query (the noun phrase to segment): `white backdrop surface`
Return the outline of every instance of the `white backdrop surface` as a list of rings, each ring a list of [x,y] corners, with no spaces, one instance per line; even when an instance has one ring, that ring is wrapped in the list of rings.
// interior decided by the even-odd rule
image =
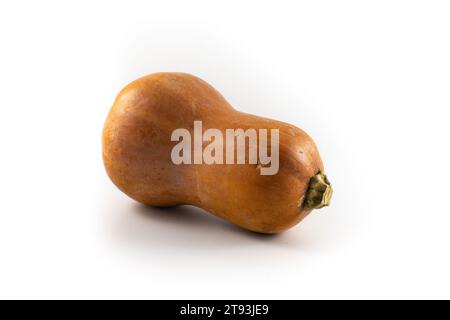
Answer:
[[[0,298],[233,298],[237,299],[392,298],[450,298],[450,211],[448,207],[450,150],[449,146],[450,90],[450,2],[444,1],[185,1],[0,1]],[[216,87],[236,109],[292,123],[308,132],[317,143],[335,191],[331,207],[315,212],[299,225],[285,233],[268,237],[246,232],[191,206],[170,210],[145,208],[125,196],[109,180],[102,166],[100,136],[105,117],[119,89],[136,78],[157,71],[181,71],[197,75]]]

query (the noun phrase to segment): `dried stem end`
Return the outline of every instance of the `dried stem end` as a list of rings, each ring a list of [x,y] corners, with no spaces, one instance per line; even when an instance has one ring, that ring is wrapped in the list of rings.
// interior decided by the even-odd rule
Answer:
[[[304,199],[303,205],[306,210],[319,209],[326,206],[329,206],[331,200],[332,194],[332,187],[325,174],[320,172],[310,179],[309,186]]]

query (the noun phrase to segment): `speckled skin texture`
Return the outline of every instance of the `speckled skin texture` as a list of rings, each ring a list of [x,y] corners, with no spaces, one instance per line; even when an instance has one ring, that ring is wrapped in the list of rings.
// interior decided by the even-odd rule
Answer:
[[[304,218],[310,211],[303,210],[302,203],[311,177],[323,170],[323,165],[315,144],[307,134],[293,125],[240,112],[230,106],[220,93],[204,81],[192,75],[181,73],[158,73],[143,77],[127,85],[118,95],[105,123],[102,140],[104,165],[109,176],[116,186],[130,197],[142,203],[153,206],[170,206],[182,204],[194,205],[244,228],[261,233],[277,233],[292,227]],[[202,120],[204,131],[211,127],[221,130],[225,137],[225,129],[279,129],[280,140],[279,153],[279,172],[275,175],[260,175],[260,166],[253,164],[208,164],[175,165],[171,160],[171,150],[179,142],[171,141],[171,133],[178,128],[187,128],[193,134],[194,120]]]

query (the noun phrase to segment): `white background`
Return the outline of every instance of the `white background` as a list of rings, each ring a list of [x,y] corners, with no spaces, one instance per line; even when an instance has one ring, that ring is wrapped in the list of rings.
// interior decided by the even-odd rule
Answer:
[[[450,298],[449,122],[450,108],[450,5],[448,1],[188,1],[0,1],[0,298],[297,298]],[[122,194],[107,178],[101,160],[101,130],[108,111],[118,91],[135,78],[158,71],[181,71],[195,74],[212,84],[239,110],[289,122],[306,130],[316,141],[335,190],[332,206],[314,213],[296,227],[278,236],[263,236],[244,231],[193,207],[170,210],[147,209]]]

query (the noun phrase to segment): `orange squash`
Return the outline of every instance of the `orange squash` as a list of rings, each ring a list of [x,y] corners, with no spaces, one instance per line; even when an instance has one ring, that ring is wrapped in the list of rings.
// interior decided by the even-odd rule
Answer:
[[[329,204],[332,191],[331,186],[324,173],[324,167],[315,143],[304,131],[290,124],[240,112],[233,108],[218,91],[202,80],[192,75],[181,73],[156,73],[139,79],[126,86],[118,95],[104,125],[102,141],[104,162],[108,175],[117,187],[133,199],[150,206],[171,206],[187,204],[199,207],[246,229],[263,233],[278,233],[295,225],[313,210]],[[171,139],[175,129],[184,128],[194,136],[194,121],[202,121],[203,130],[214,128],[226,135],[226,129],[277,130],[279,137],[279,167],[276,173],[268,176],[260,173],[267,166],[261,163],[227,164],[186,163],[176,164],[171,156],[177,143]],[[246,144],[245,154],[248,159],[251,151]],[[269,150],[274,151],[270,138],[267,142]],[[202,141],[201,146],[206,147],[209,142]],[[221,147],[226,148],[225,141]]]

